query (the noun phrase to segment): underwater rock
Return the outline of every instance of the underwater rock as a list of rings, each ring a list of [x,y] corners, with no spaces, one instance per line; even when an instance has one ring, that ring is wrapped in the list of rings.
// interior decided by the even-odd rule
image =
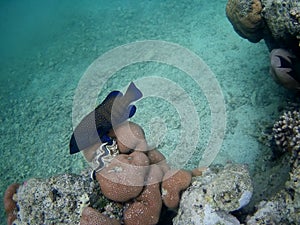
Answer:
[[[248,204],[251,198],[253,190],[252,184],[247,167],[243,165],[237,165],[229,164],[219,171],[213,171],[213,169],[209,169],[203,172],[203,175],[198,177],[194,177],[191,185],[183,194],[180,203],[178,214],[173,220],[174,225],[186,224],[193,225],[198,225],[202,224],[209,225],[221,224],[232,225],[240,224],[239,222],[230,212],[237,210]]]
[[[111,204],[101,193],[96,182],[90,180],[88,175],[65,174],[45,179],[40,179],[32,178],[22,184],[17,191],[17,205],[18,211],[17,218],[13,223],[17,225],[30,225],[43,224],[47,225],[54,224],[79,224],[81,213],[84,207],[90,205],[96,208],[101,208],[105,215],[105,213],[111,217],[119,218],[118,217],[117,207],[114,206],[114,210],[106,211],[104,206]]]
[[[226,7],[226,14],[234,29],[241,37],[245,38],[254,43],[264,39],[270,51],[275,48],[280,48],[291,49],[295,55],[300,56],[300,50],[299,46],[300,36],[300,4],[298,0],[250,0],[252,1],[244,0],[228,0]]]
[[[300,27],[300,4],[298,0],[284,0],[286,1],[278,0],[261,0],[263,7],[261,14],[268,28],[271,37],[266,38],[267,44],[271,49],[276,48],[283,48],[292,49],[295,54],[299,55]]]
[[[291,155],[290,163],[291,167],[290,175],[288,180],[285,184],[285,187],[269,199],[260,202],[257,206],[257,210],[252,216],[248,216],[246,225],[280,224],[299,224],[300,218],[300,153],[300,115],[299,111],[294,110],[285,112],[273,126],[273,141],[277,147],[276,151],[280,151],[281,154],[285,153]]]
[[[277,224],[299,224],[300,218],[300,213],[299,215],[300,207],[300,166],[295,167],[290,174],[290,179],[285,183],[285,188],[276,194],[275,196],[268,200],[262,201],[257,205],[257,210],[253,216],[247,218],[246,224],[249,225]],[[299,160],[297,158],[297,166]]]
[[[245,38],[254,43],[259,42],[263,38],[264,22],[261,15],[262,7],[260,0],[251,0],[253,1],[245,0],[229,0],[226,6],[226,14],[234,29],[241,37]]]

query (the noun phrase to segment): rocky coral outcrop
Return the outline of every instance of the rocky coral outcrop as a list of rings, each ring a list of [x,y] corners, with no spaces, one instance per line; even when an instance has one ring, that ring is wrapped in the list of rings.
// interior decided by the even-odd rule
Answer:
[[[300,204],[299,206],[300,198],[300,172],[299,161],[300,157],[293,163],[294,169],[291,171],[289,180],[286,183],[284,189],[274,195],[271,199],[262,201],[257,205],[257,210],[253,216],[249,216],[246,223],[248,225],[278,224],[285,224],[294,225],[299,224],[300,218]]]
[[[300,113],[298,110],[286,111],[273,126],[273,134],[272,142],[274,142],[274,147],[275,155],[286,154],[290,154],[291,172],[284,188],[269,199],[261,201],[257,206],[257,210],[254,215],[247,218],[246,224],[249,225],[278,224],[289,224],[294,225],[299,224],[300,218],[300,204],[299,206],[300,198]]]
[[[229,0],[226,6],[226,14],[234,29],[241,37],[245,38],[254,43],[259,42],[264,36],[264,21],[261,14],[262,9],[262,5],[260,0],[251,0],[253,1],[245,0]]]
[[[270,73],[275,81],[286,88],[299,91],[300,87],[300,36],[300,2],[297,0],[249,0],[228,0],[226,7],[226,14],[234,29],[241,37],[245,38],[254,43],[263,39],[271,52],[270,57]],[[288,53],[289,58],[285,58],[285,57]],[[277,49],[274,54],[274,50]]]
[[[264,6],[261,14],[268,28],[270,37],[266,38],[268,46],[272,49],[277,48],[284,48],[291,49],[299,56],[300,27],[300,5],[299,1],[295,0],[284,0],[286,1],[278,0],[260,0]]]
[[[33,178],[26,181],[20,186],[17,192],[16,201],[18,210],[17,214],[17,218],[14,222],[14,224],[19,225],[54,224],[77,224],[79,223],[82,210],[89,205],[102,210],[102,213],[115,218],[119,219],[119,213],[117,205],[111,206],[112,203],[107,200],[101,193],[99,187],[96,182],[90,180],[88,174],[79,175],[67,174],[57,176],[46,179],[39,179]],[[115,210],[108,210],[113,207]]]
[[[244,165],[227,164],[224,168],[219,170],[209,169],[203,172],[203,175],[199,177],[194,177],[191,186],[183,193],[178,214],[173,220],[174,225],[188,224],[193,225],[198,225],[202,224],[209,225],[223,224],[230,225],[236,225],[241,223],[229,212],[237,210],[248,204],[251,198],[253,190],[252,184],[248,170]]]
[[[245,0],[229,0],[226,6],[226,14],[234,29],[240,36],[247,39],[252,42],[257,42],[264,38],[270,50],[270,51],[275,48],[281,48],[292,49],[295,54],[299,56],[300,24],[300,3],[296,0],[288,0],[284,1],[280,0],[253,0],[249,1]]]

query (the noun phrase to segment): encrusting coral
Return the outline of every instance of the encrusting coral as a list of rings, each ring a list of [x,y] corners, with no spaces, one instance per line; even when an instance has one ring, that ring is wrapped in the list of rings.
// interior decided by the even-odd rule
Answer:
[[[246,223],[248,225],[278,224],[299,224],[300,218],[300,208],[299,204],[300,200],[300,112],[296,110],[285,112],[273,126],[273,140],[272,140],[277,148],[275,151],[279,151],[282,153],[287,153],[291,155],[290,161],[291,169],[288,180],[285,184],[285,187],[269,199],[261,201],[257,206],[257,210],[252,216],[248,216]]]

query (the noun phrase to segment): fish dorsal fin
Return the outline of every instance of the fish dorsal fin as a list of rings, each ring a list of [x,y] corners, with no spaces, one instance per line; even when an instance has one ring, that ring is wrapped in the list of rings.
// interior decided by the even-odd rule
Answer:
[[[128,103],[128,104],[139,99],[143,96],[140,90],[137,88],[133,82],[131,82],[126,91],[123,97]]]

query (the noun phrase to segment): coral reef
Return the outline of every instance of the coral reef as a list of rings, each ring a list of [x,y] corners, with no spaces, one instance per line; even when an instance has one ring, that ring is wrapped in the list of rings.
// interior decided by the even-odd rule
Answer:
[[[264,38],[270,50],[270,51],[275,48],[282,48],[291,49],[297,56],[299,52],[300,28],[300,3],[296,0],[288,0],[284,1],[278,0],[253,0],[249,1],[245,0],[228,0],[226,7],[226,14],[236,32],[242,37],[247,39],[252,42],[257,42]]]
[[[300,4],[298,0],[253,0],[249,1],[245,0],[228,0],[226,7],[226,14],[234,29],[240,36],[247,39],[252,42],[258,42],[263,38],[271,53],[270,56],[271,63],[270,72],[274,80],[278,83],[289,89],[293,89],[299,90],[300,65],[299,61],[300,55]]]
[[[136,225],[157,224],[159,220],[163,204],[172,208],[177,208],[179,203],[180,193],[190,185],[192,173],[184,170],[171,170],[167,164],[164,156],[156,149],[148,150],[147,143],[145,139],[144,133],[141,127],[131,122],[125,122],[120,126],[115,128],[114,132],[109,132],[114,141],[121,146],[122,152],[118,150],[118,154],[114,154],[111,160],[105,162],[104,166],[94,173],[97,182],[91,180],[87,174],[81,175],[76,175],[66,174],[46,179],[30,179],[20,186],[17,192],[17,197],[18,215],[13,224],[76,224],[80,222],[82,224],[117,224]],[[95,155],[89,148],[88,160]],[[162,192],[165,194],[162,200]]]
[[[253,216],[248,216],[246,224],[249,225],[277,224],[285,224],[294,225],[299,224],[300,218],[300,208],[299,204],[300,200],[300,177],[299,156],[294,162],[292,171],[291,171],[289,180],[285,183],[285,188],[274,195],[271,199],[262,201],[257,205],[257,210]]]
[[[238,220],[229,213],[243,207],[248,204],[252,195],[253,188],[249,173],[246,166],[240,165],[229,164],[222,168],[210,168],[203,172],[203,175],[198,177],[194,177],[191,185],[183,194],[180,203],[178,214],[173,220],[173,225],[188,224],[203,224],[207,225],[224,224],[231,225],[240,224]]]
[[[127,224],[143,225],[146,224],[156,224],[159,220],[161,210],[162,206],[162,202],[160,190],[160,182],[162,179],[163,173],[159,166],[154,165],[150,169],[146,182],[147,184],[140,195],[136,198],[134,202],[130,202],[125,209],[124,214],[124,223]]]
[[[255,0],[251,1],[245,0],[229,0],[226,6],[226,14],[234,29],[241,37],[246,38],[250,41],[255,43],[260,41],[263,37],[264,33],[264,22],[261,15],[262,7],[260,0]]]
[[[147,157],[144,153],[138,152],[134,152],[128,155],[124,154],[120,154],[114,158],[114,160],[103,169],[103,170],[96,174],[96,178],[101,188],[103,194],[108,198],[114,201],[121,202],[125,202],[138,196],[141,192],[143,188],[144,184],[145,177],[148,172],[149,161]]]
[[[108,135],[113,138],[115,138],[117,143],[118,149],[120,152],[125,154],[130,152],[130,151],[134,149],[136,151],[142,151],[144,152],[148,150],[148,148],[143,129],[141,127],[134,123],[129,121],[130,122],[125,122],[116,128],[118,129],[112,129],[109,133]]]
[[[131,122],[125,122],[119,126],[115,127],[113,131],[109,132],[110,137],[116,141],[119,150],[119,154],[101,170],[96,173],[96,178],[101,188],[102,192],[108,199],[126,204],[124,211],[124,222],[126,225],[149,224],[155,224],[159,221],[161,210],[163,204],[170,208],[178,208],[181,191],[185,190],[190,184],[192,176],[190,172],[182,170],[171,170],[167,164],[163,155],[157,149],[148,150],[146,139],[142,128],[136,124]]]
[[[257,209],[253,216],[249,216],[247,219],[247,225],[279,224],[299,224],[300,218],[300,208],[299,204],[300,200],[300,133],[300,112],[296,110],[285,112],[273,126],[273,138],[272,142],[274,142],[276,148],[274,151],[278,152],[278,150],[281,154],[286,153],[291,155],[290,164],[291,162],[291,170],[289,178],[282,190],[274,194],[274,196],[267,200],[262,201],[258,204]]]

